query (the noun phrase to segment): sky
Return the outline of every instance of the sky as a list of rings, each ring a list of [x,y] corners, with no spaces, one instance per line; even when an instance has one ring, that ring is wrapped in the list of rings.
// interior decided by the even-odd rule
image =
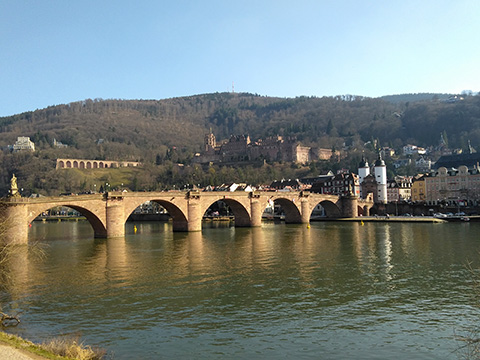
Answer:
[[[251,0],[136,0],[1,0],[0,5],[0,117],[87,99],[160,99],[226,91],[245,92],[278,97],[356,95],[372,97],[406,93],[459,93],[465,90],[480,91],[480,1],[476,0]]]

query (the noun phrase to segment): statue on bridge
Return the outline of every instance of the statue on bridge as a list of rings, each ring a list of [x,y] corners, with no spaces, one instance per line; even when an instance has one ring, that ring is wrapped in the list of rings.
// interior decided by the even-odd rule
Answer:
[[[9,193],[9,197],[21,197],[21,195],[18,190],[17,179],[14,173],[10,181],[11,184]]]

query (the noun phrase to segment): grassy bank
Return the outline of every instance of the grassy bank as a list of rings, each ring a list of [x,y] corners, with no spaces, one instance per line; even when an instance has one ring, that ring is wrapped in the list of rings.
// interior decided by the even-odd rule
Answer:
[[[23,339],[17,336],[0,331],[0,344],[4,344],[19,349],[24,350],[30,353],[47,359],[56,360],[94,360],[104,358],[106,352],[102,350],[97,350],[78,342],[78,339],[74,338],[56,338],[46,343],[40,344],[35,344],[29,341]]]

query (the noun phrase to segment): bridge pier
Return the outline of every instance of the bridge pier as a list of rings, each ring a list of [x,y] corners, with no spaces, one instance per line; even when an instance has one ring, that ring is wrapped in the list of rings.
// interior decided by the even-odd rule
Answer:
[[[301,223],[306,224],[307,224],[310,222],[310,218],[311,212],[310,206],[307,198],[302,198],[301,203]]]
[[[358,209],[357,211],[358,203],[358,198],[354,195],[347,195],[342,198],[342,209],[343,217],[350,218],[354,218],[358,216]]]
[[[2,214],[6,222],[5,233],[5,238],[4,242],[8,244],[28,244],[28,224],[26,219],[28,214],[26,206],[11,205],[2,209]]]
[[[250,202],[251,212],[251,226],[253,227],[257,227],[261,226],[262,222],[263,209],[262,209],[259,197],[252,194],[251,203]]]
[[[201,212],[201,207],[197,199],[193,200],[194,199],[190,199],[188,203],[188,208],[187,206],[188,214],[187,231],[189,232],[200,231],[202,230],[202,219],[203,215]]]
[[[108,238],[117,237],[123,237],[125,234],[125,218],[124,209],[123,198],[119,197],[108,197],[106,204],[106,222],[107,236]]]

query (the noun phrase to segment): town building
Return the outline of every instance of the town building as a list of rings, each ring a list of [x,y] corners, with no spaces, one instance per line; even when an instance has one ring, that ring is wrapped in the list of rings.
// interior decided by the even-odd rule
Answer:
[[[387,181],[387,202],[402,202],[411,200],[411,195],[412,177],[404,176],[396,176],[395,178]]]
[[[321,179],[313,184],[311,188],[311,192],[323,194],[338,195],[346,195],[353,194],[359,197],[360,195],[360,187],[359,178],[356,174],[349,172],[341,172],[334,175],[328,177],[326,176]]]
[[[412,162],[412,160],[410,159],[398,159],[393,163],[393,167],[396,169],[400,169],[398,168],[409,166]]]
[[[448,169],[451,168],[458,168],[462,165],[469,167],[467,168],[477,167],[478,169],[480,162],[480,153],[464,153],[466,154],[449,155],[441,156],[436,162],[433,166],[434,171],[440,169],[438,168],[444,167]]]
[[[431,169],[432,165],[432,163],[430,159],[427,159],[422,156],[421,156],[416,160],[415,161],[415,168],[420,172],[427,172]]]
[[[424,202],[426,199],[425,178],[425,175],[420,175],[412,179],[412,181],[411,194],[413,203],[414,202]]]
[[[383,147],[380,151],[382,158],[388,159],[394,156],[395,154],[395,150],[389,147]]]
[[[273,181],[270,185],[270,189],[280,191],[295,191],[304,190],[308,187],[306,185],[302,183],[297,179],[281,179],[283,180],[279,180]]]
[[[410,155],[419,154],[417,155],[422,155],[426,154],[426,149],[419,147],[415,145],[408,144],[403,147],[403,154],[407,156]]]
[[[468,168],[467,166],[462,165],[457,168],[452,168],[440,167],[434,172],[425,177],[426,201],[428,204],[437,205],[439,204],[464,206],[469,205],[477,205],[480,200],[480,173],[477,167]]]

